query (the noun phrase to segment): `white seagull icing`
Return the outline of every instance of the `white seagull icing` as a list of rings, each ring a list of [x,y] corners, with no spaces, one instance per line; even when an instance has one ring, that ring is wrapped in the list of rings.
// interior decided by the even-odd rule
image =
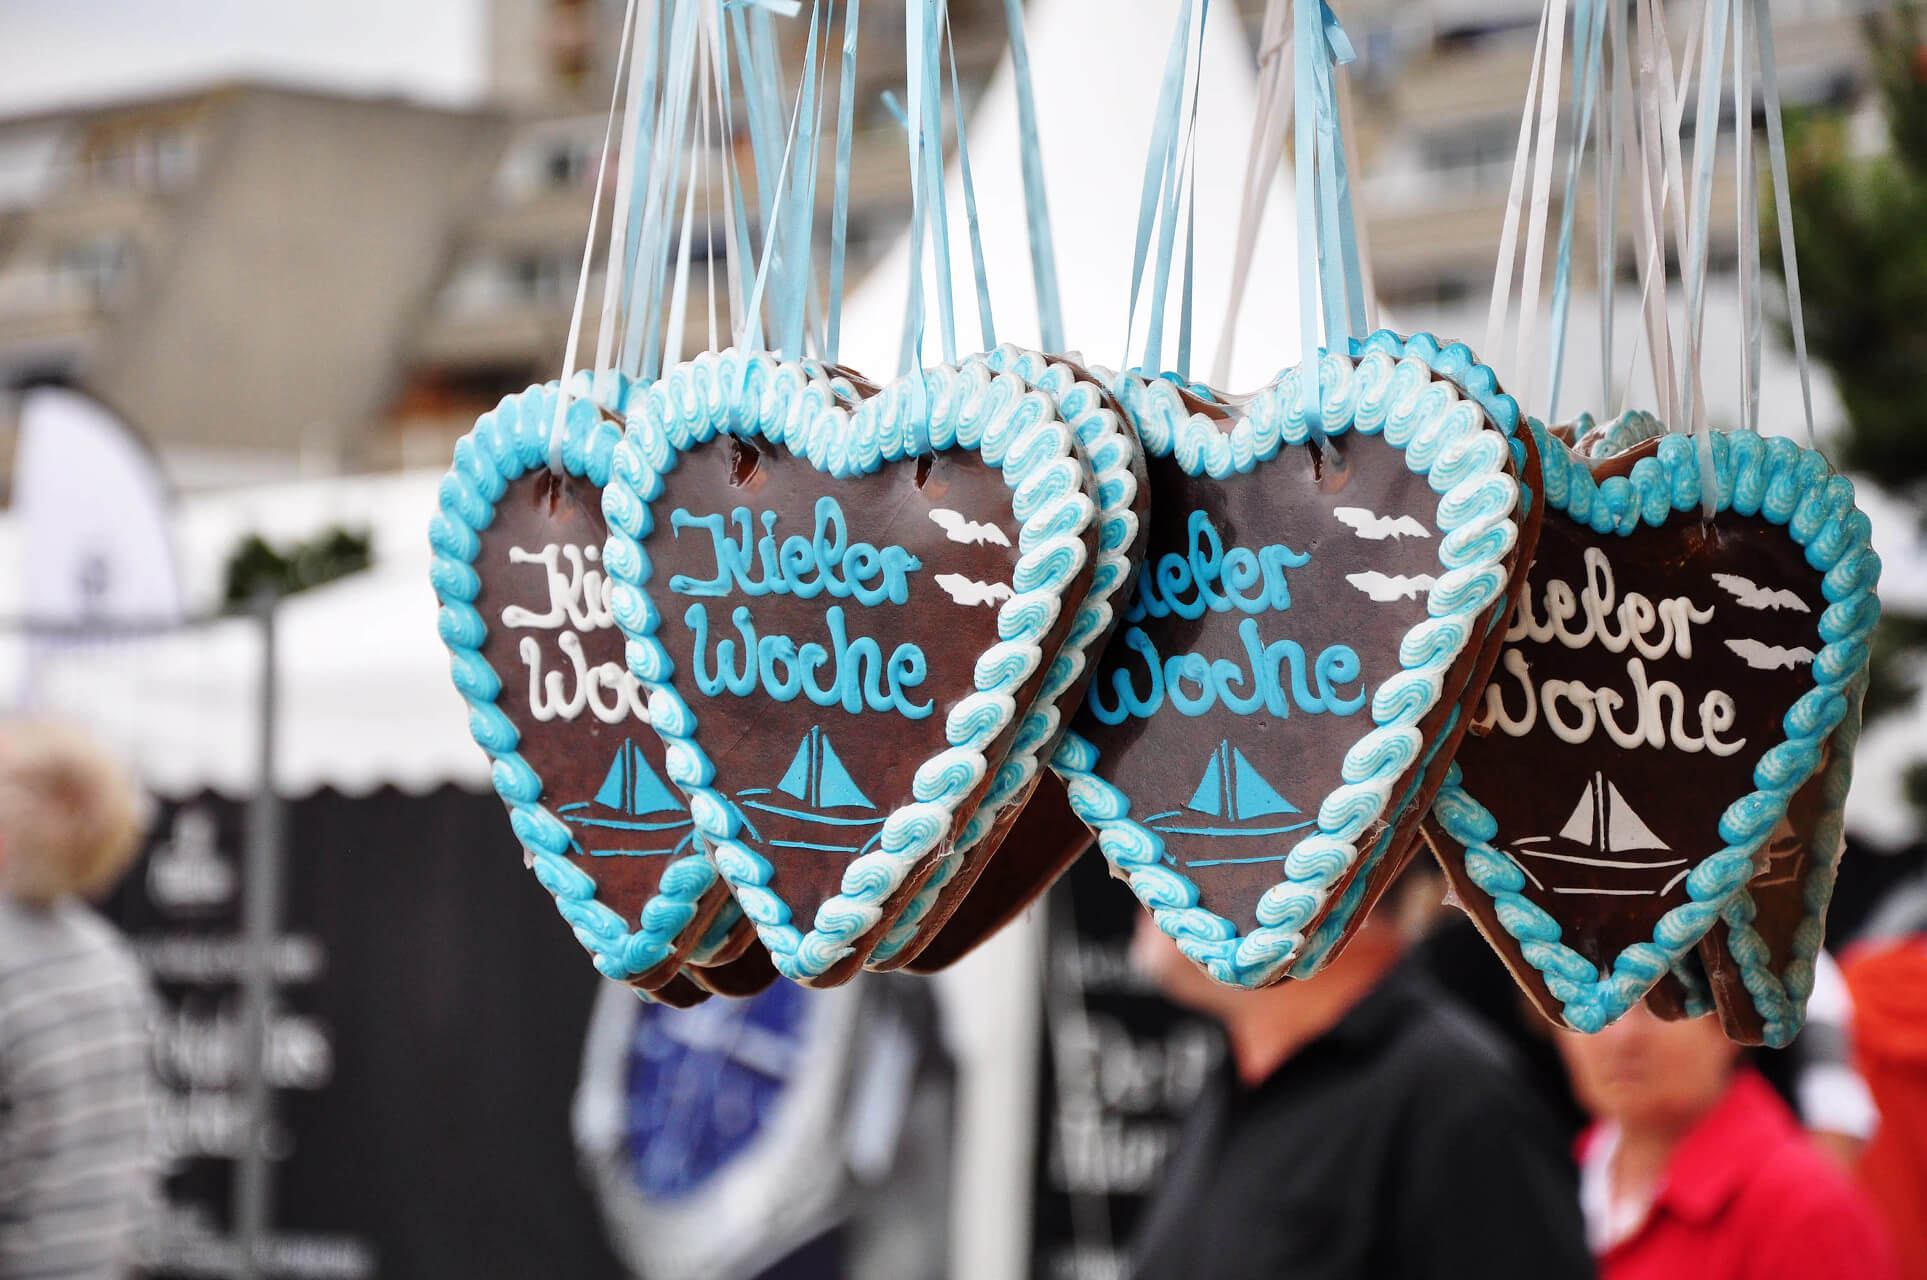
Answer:
[[[972,521],[956,510],[939,507],[929,511],[930,518],[942,528],[950,541],[967,545],[993,544],[1007,547],[1011,545],[1005,532],[994,523]]]
[[[1420,592],[1429,592],[1435,585],[1435,579],[1429,575],[1403,575],[1389,576],[1379,571],[1375,570],[1345,575],[1347,582],[1376,602],[1389,602],[1399,599],[1415,599]]]
[[[986,583],[972,579],[962,574],[951,573],[935,575],[933,581],[948,594],[957,604],[966,606],[995,605],[1013,596],[1013,587],[1004,583]]]
[[[1795,665],[1812,663],[1817,654],[1802,645],[1790,648],[1769,644],[1753,638],[1726,639],[1725,645],[1752,668],[1758,670],[1792,669]]]
[[[1375,541],[1406,536],[1431,537],[1430,532],[1411,515],[1381,516],[1363,507],[1342,506],[1333,509],[1334,516],[1342,523],[1351,528],[1357,537]]]

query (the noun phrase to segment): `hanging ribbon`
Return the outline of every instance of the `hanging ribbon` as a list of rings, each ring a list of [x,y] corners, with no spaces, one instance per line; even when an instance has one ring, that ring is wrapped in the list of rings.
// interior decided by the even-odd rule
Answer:
[[[813,4],[805,48],[805,65],[797,105],[800,150],[791,174],[789,187],[779,197],[783,202],[773,220],[782,224],[781,273],[771,307],[777,318],[775,349],[786,360],[797,360],[803,355],[807,304],[811,273],[820,133],[819,64],[817,60],[820,2]]]
[[[1592,125],[1595,96],[1603,61],[1604,25],[1610,0],[1580,0],[1575,13],[1576,42],[1575,63],[1582,68],[1579,92],[1575,98],[1568,165],[1562,199],[1561,226],[1557,250],[1551,316],[1549,387],[1546,419],[1556,423],[1564,363],[1564,352],[1570,300],[1573,235],[1578,194],[1578,179]],[[1601,274],[1601,295],[1610,299],[1611,276]]]
[[[1258,58],[1258,101],[1249,142],[1232,261],[1229,291],[1211,376],[1213,386],[1228,386],[1239,318],[1251,274],[1259,229],[1275,175],[1282,160],[1284,133],[1291,119],[1289,0],[1268,0],[1261,30]],[[1346,128],[1348,146],[1351,142],[1349,121],[1342,121]]]
[[[1352,46],[1327,4],[1294,0],[1294,112],[1301,341],[1300,377],[1304,380],[1307,411],[1318,439],[1324,440],[1319,306],[1323,303],[1325,347],[1348,355],[1350,337],[1365,337],[1362,284],[1353,229],[1354,219],[1343,152],[1336,143],[1338,109],[1335,86],[1336,68],[1354,59]]]
[[[1186,78],[1193,9],[1192,0],[1181,0],[1178,19],[1167,57],[1153,119],[1153,133],[1147,152],[1133,255],[1129,307],[1123,364],[1127,368],[1133,364],[1130,354],[1140,292],[1151,238],[1158,221],[1160,196],[1175,158],[1176,137],[1182,109],[1182,92]],[[1147,357],[1146,372],[1156,373]]]
[[[841,318],[847,237],[849,195],[851,175],[860,0],[846,0],[840,70],[835,171],[829,266],[828,313],[824,360],[833,366],[839,359]]]
[[[565,473],[563,460],[566,417],[571,398],[569,385],[574,373],[590,270],[597,241],[597,228],[610,148],[613,140],[618,104],[621,100],[623,74],[637,11],[637,0],[628,0],[618,52],[617,67],[593,191],[591,214],[566,343],[555,412],[550,431],[548,462],[550,470],[559,478]]]
[[[943,21],[946,40],[961,182],[965,204],[968,236],[979,315],[982,349],[987,352],[997,347],[974,182],[969,157],[964,108],[955,56],[954,39],[950,39],[947,5],[944,10]]]
[[[1065,348],[1061,302],[1044,175],[1034,89],[1023,18],[1022,0],[1003,0],[1018,109],[1021,167],[1026,203],[1026,216],[1035,296],[1039,314],[1041,340],[1045,351],[1061,354]]]
[[[1743,2],[1732,6],[1735,65],[1734,102],[1736,110],[1736,235],[1741,326],[1740,349],[1744,381],[1741,408],[1741,429],[1757,432],[1761,342],[1763,323],[1760,295],[1761,272],[1752,108],[1753,93],[1749,70],[1749,50],[1746,27],[1748,5]]]
[[[631,323],[624,335],[621,368],[635,376],[651,380],[660,369],[661,310],[674,230],[673,211],[686,152],[698,30],[699,4],[682,3],[677,6],[671,26],[670,47],[663,82],[663,103],[657,117],[657,132],[651,148],[655,157],[675,157],[670,163],[654,162],[644,203],[644,222],[637,253],[637,270],[631,284]]]
[[[622,286],[628,262],[636,172],[648,173],[648,158],[640,135],[644,101],[653,91],[657,24],[654,0],[646,0],[648,15],[642,30],[632,36],[632,60],[629,66],[614,201],[614,210],[604,273],[604,289],[592,385],[599,387],[613,364],[624,291]]]
[[[1202,43],[1208,18],[1210,0],[1202,0],[1197,30],[1198,54],[1192,65],[1200,70],[1193,72],[1187,126],[1172,136],[1172,149],[1167,155],[1161,182],[1158,252],[1155,265],[1143,363],[1145,371],[1163,372],[1162,343],[1165,325],[1164,310],[1168,298],[1170,273],[1184,188],[1184,179],[1195,141],[1198,97],[1201,86]],[[1181,309],[1189,306],[1189,297],[1180,300]],[[1178,369],[1179,376],[1188,381],[1187,370]],[[1181,319],[1180,330],[1188,329],[1188,321]]]
[[[1795,247],[1788,169],[1770,11],[1764,0],[1742,0],[1751,6],[1759,59],[1759,70],[1763,93],[1778,228],[1789,313],[1802,392],[1804,418],[1808,447],[1816,447],[1809,361]]]

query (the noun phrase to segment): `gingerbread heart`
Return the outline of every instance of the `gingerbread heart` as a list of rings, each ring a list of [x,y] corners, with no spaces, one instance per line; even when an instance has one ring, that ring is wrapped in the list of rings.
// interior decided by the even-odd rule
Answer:
[[[964,826],[955,848],[872,954],[868,967],[886,969],[909,965],[921,973],[946,967],[1013,918],[1062,873],[1081,846],[1070,848],[1025,825],[1030,798],[1095,669],[1095,658],[1109,641],[1141,559],[1148,530],[1149,498],[1141,447],[1099,378],[1066,361],[1007,344],[968,361],[1016,377],[1050,397],[1092,471],[1099,514],[1099,537],[1092,583],[1003,764],[999,766],[989,794]],[[921,959],[940,932],[948,932],[945,946],[926,963]],[[953,933],[947,927],[968,899],[971,908]]]
[[[1487,629],[1502,626],[1524,589],[1526,576],[1518,567],[1529,562],[1544,512],[1539,456],[1530,432],[1525,430],[1516,401],[1500,389],[1495,371],[1480,363],[1464,343],[1441,344],[1432,334],[1422,332],[1406,337],[1382,329],[1354,347],[1354,355],[1376,350],[1397,359],[1416,357],[1480,406],[1490,423],[1504,433],[1512,454],[1514,475],[1520,480],[1519,536],[1506,562],[1510,585],[1507,605],[1487,614]],[[1364,920],[1385,890],[1399,877],[1423,842],[1415,837],[1424,811],[1411,805],[1419,789],[1435,793],[1450,765],[1451,753],[1439,750],[1442,740],[1433,744],[1422,774],[1416,777],[1397,808],[1407,817],[1383,835],[1366,856],[1359,873],[1308,940],[1302,956],[1290,965],[1286,973],[1298,979],[1315,975]],[[1470,719],[1500,651],[1498,643],[1483,643],[1451,723]]]
[[[1787,812],[1756,856],[1757,871],[1721,912],[1719,920],[1697,946],[1705,993],[1719,1014],[1727,1037],[1741,1043],[1784,1047],[1800,1032],[1814,980],[1814,963],[1825,936],[1825,923],[1844,843],[1844,812],[1862,720],[1865,676],[1848,689],[1846,714],[1823,748],[1823,764],[1790,800]]]
[[[704,937],[690,955],[684,970],[692,983],[706,991],[736,997],[751,995],[769,986],[778,976],[756,939],[754,926],[731,899],[718,911]],[[798,362],[812,377],[826,380],[839,403],[852,404],[875,393],[876,387],[849,370],[808,359]],[[590,399],[618,417],[625,390],[635,385],[625,376],[609,370],[595,378],[587,371],[579,372],[573,385],[577,394]]]
[[[1714,518],[1701,518],[1701,473],[1694,440],[1679,435],[1645,440],[1609,458],[1587,460],[1534,422],[1544,464],[1547,512],[1524,604],[1507,627],[1507,647],[1481,707],[1481,733],[1465,738],[1426,829],[1458,896],[1542,1011],[1583,1031],[1599,1030],[1643,997],[1704,938],[1756,870],[1754,862],[1796,795],[1821,766],[1824,744],[1846,717],[1849,691],[1865,666],[1878,568],[1849,484],[1813,452],[1748,433],[1712,434]],[[1760,954],[1742,956],[1749,988],[1767,977]],[[1664,994],[1670,1003],[1690,1003],[1691,990]]]
[[[449,649],[454,683],[469,703],[471,733],[493,761],[492,780],[536,874],[603,974],[646,988],[667,985],[730,898],[700,849],[690,814],[680,795],[663,781],[664,753],[649,723],[642,687],[623,666],[623,642],[604,599],[602,490],[620,432],[593,404],[578,399],[568,407],[559,476],[547,467],[558,387],[549,383],[505,399],[457,443],[430,532],[441,636]]]
[[[1326,354],[1321,366],[1322,397],[1309,413],[1298,369],[1247,401],[1204,398],[1165,379],[1122,378],[1116,389],[1146,449],[1153,498],[1150,544],[1131,605],[1055,762],[1076,813],[1097,832],[1104,855],[1188,956],[1222,982],[1254,987],[1279,979],[1385,838],[1430,801],[1429,753],[1450,750],[1465,722],[1455,712],[1506,599],[1519,493],[1507,440],[1476,405],[1416,357],[1370,352],[1355,360]]]
[[[851,410],[822,377],[769,355],[729,351],[706,354],[622,395],[625,430],[604,496],[613,611],[629,642],[628,667],[648,691],[652,723],[665,742],[668,775],[687,793],[698,832],[780,973],[794,980],[830,984],[852,973],[943,858],[989,788],[1090,582],[1096,538],[1090,476],[1048,398],[986,368],[935,368],[899,379]]]

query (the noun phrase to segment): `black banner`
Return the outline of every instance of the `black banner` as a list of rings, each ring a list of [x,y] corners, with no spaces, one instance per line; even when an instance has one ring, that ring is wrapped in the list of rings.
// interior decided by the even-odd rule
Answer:
[[[1033,1223],[1032,1274],[1039,1280],[1112,1280],[1121,1275],[1126,1250],[1183,1120],[1224,1050],[1215,1024],[1182,1012],[1163,999],[1130,965],[1130,941],[1140,908],[1128,887],[1110,877],[1104,860],[1091,849],[1052,891],[1046,968],[1045,1043],[1041,1066],[1037,1191]]]
[[[287,805],[284,927],[272,953],[278,988],[266,1061],[274,1096],[272,1230],[256,1253],[264,1275],[312,1280],[565,1276],[593,1280],[622,1276],[576,1168],[568,1116],[597,975],[523,861],[498,799],[449,788],[416,798],[387,789],[361,798],[323,792]],[[241,1260],[230,1227],[235,1161],[251,1129],[242,1083],[247,1059],[240,991],[245,953],[240,922],[246,832],[244,805],[206,795],[162,808],[149,846],[106,907],[154,975],[164,1008],[156,1052],[170,1092],[163,1126],[171,1153],[167,1222],[150,1249],[150,1275],[185,1278],[237,1275]]]

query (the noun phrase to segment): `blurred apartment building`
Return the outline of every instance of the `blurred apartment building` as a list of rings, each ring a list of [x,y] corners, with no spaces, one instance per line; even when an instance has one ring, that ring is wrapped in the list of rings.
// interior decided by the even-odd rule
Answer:
[[[623,6],[618,0],[490,0],[490,75],[496,99],[517,115],[487,193],[467,220],[455,228],[450,268],[410,353],[387,433],[396,460],[424,464],[443,461],[453,440],[502,395],[558,374],[587,230],[589,205],[607,114]],[[910,211],[905,136],[886,103],[886,90],[902,91],[904,44],[903,11],[899,4],[865,6],[858,54],[846,277],[852,284],[908,224]],[[967,101],[974,102],[1005,50],[1002,0],[951,0],[950,12],[959,70]],[[713,251],[719,288],[726,269],[720,182],[712,181],[695,204],[715,210],[709,235],[694,234],[695,271]],[[804,60],[807,22],[780,22],[784,72],[793,80]],[[817,187],[819,246],[827,230],[833,193],[833,150],[826,137]],[[732,147],[739,172],[752,172],[744,113],[737,111],[738,135],[717,145],[707,172],[718,173],[722,146]],[[693,282],[686,348],[692,354],[706,344],[710,319]],[[833,129],[837,66],[833,55],[826,67],[825,129]],[[592,267],[590,299],[601,299],[603,263]],[[585,351],[599,310],[593,300],[585,317]],[[840,41],[840,26],[818,32],[820,41]]]
[[[1461,302],[1482,306],[1490,290],[1540,10],[1535,0],[1430,0],[1426,3],[1368,0],[1340,9],[1361,56],[1355,70],[1366,175],[1362,187],[1379,296],[1402,315],[1451,311]],[[1867,74],[1862,19],[1870,9],[1891,9],[1891,0],[1772,0],[1782,100],[1787,110],[1821,106],[1850,110],[1866,105]],[[1732,142],[1735,119],[1729,92],[1720,120],[1723,147],[1715,169],[1709,250],[1712,270],[1730,272],[1735,259],[1737,199]],[[1583,175],[1574,202],[1574,287],[1590,291],[1596,285],[1596,187]],[[1551,209],[1556,229],[1570,138],[1563,106]],[[1633,271],[1631,207],[1623,195],[1618,228],[1622,277]],[[1675,58],[1683,51],[1684,22],[1698,14],[1697,6],[1674,5]],[[1760,174],[1765,168],[1761,97],[1756,75],[1753,92]],[[1564,85],[1568,104],[1574,80],[1569,60]],[[1682,125],[1690,138],[1695,114],[1689,106]]]
[[[190,488],[316,471],[441,464],[454,438],[503,395],[559,372],[606,116],[622,0],[488,0],[490,102],[465,112],[240,84],[126,104],[0,120],[0,468],[11,454],[6,389],[47,377],[78,381],[122,409],[161,453],[176,484]],[[1538,14],[1535,0],[1354,0],[1339,7],[1358,48],[1363,198],[1381,295],[1404,315],[1482,298],[1489,284]],[[884,3],[864,8],[849,249],[852,283],[908,221],[902,133],[884,99],[902,80],[902,8]],[[1782,0],[1773,7],[1788,104],[1854,104],[1865,99],[1860,0]],[[952,0],[951,15],[967,101],[974,101],[1004,49],[1002,0]],[[1714,256],[1732,256],[1734,184],[1730,154],[1717,171]],[[1585,183],[1578,198],[1576,244],[1591,245],[1593,196]],[[800,66],[803,24],[787,23],[786,68]],[[1238,0],[1254,36],[1264,0]],[[692,341],[708,329],[705,310],[691,304]],[[1578,253],[1578,287],[1589,288],[1592,257]],[[747,167],[747,137],[725,140]],[[818,184],[824,226],[832,183]],[[589,290],[599,299],[602,264],[595,264]]]
[[[399,386],[395,352],[410,348],[447,263],[450,226],[472,207],[490,179],[508,126],[494,113],[439,111],[394,101],[357,100],[248,85],[230,85],[167,97],[0,121],[0,391],[47,379],[79,383],[121,410],[161,454],[174,481],[185,488],[234,483],[373,461],[369,425],[385,413]],[[0,396],[0,464],[11,457],[11,409]]]

